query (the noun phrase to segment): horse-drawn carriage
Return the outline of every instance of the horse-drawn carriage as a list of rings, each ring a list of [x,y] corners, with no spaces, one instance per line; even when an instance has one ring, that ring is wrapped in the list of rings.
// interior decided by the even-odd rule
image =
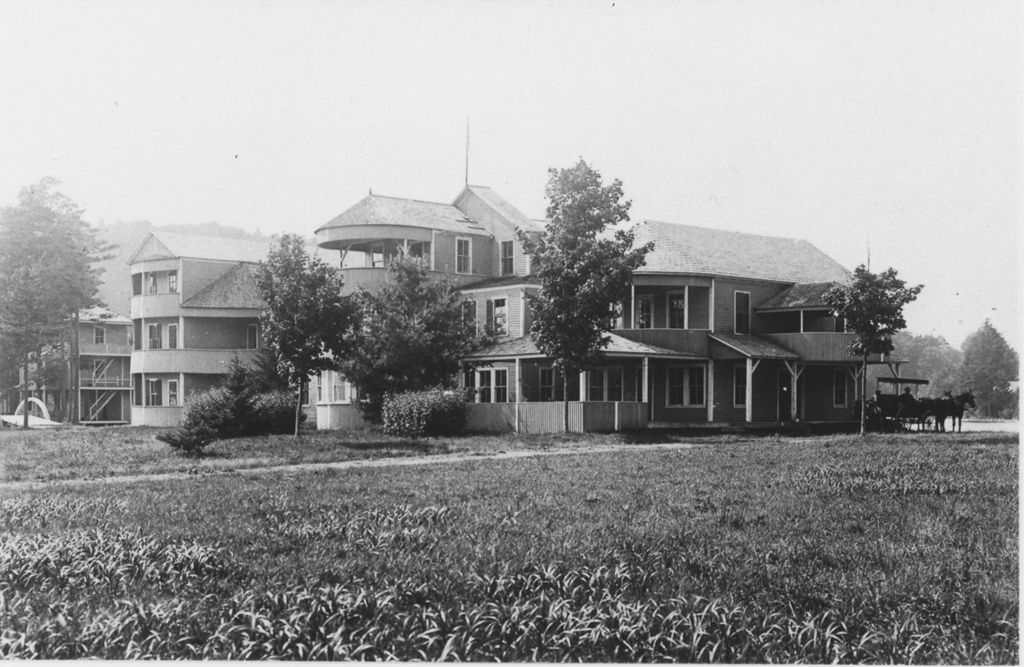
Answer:
[[[966,406],[975,407],[974,397],[970,390],[954,397],[949,391],[939,398],[918,397],[920,388],[928,384],[928,380],[898,377],[879,377],[877,381],[875,395],[869,399],[865,408],[866,428],[886,432],[913,431],[928,431],[945,432],[945,420],[952,416],[952,431],[962,427],[962,418]],[[859,401],[856,409],[859,417]],[[883,391],[884,386],[888,391]]]

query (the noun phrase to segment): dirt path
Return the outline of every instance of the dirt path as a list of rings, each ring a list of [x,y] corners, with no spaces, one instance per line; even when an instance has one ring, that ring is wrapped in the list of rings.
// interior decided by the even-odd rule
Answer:
[[[685,450],[702,446],[698,444],[681,443],[597,445],[585,447],[555,448],[544,450],[521,450],[483,454],[443,454],[424,456],[390,457],[333,462],[305,463],[246,468],[230,468],[200,472],[176,472],[104,477],[103,478],[0,482],[0,490],[25,490],[66,486],[80,486],[119,483],[123,484],[139,482],[208,478],[229,475],[255,476],[278,473],[297,473],[328,469],[339,470],[401,466],[419,466],[458,463],[470,461],[538,458],[549,456],[584,455],[625,451],[650,451]]]

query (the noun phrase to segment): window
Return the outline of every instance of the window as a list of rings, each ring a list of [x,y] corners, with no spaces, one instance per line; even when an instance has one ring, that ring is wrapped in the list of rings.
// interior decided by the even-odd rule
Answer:
[[[461,306],[462,310],[462,320],[465,327],[469,330],[476,330],[476,311],[477,305],[475,301],[468,300],[463,302]]]
[[[847,375],[845,369],[838,368],[833,370],[833,403],[834,407],[847,407]]]
[[[668,385],[667,402],[668,406],[703,407],[705,402],[705,370],[703,366],[669,367],[667,381]]]
[[[327,372],[323,372],[318,378],[316,390],[317,402],[320,403],[324,402],[324,393],[325,379],[327,376]]]
[[[503,403],[508,401],[508,371],[504,369],[498,369],[493,372],[494,384],[494,402]]]
[[[615,368],[596,369],[588,372],[588,401],[602,401],[615,402],[622,401],[623,393],[623,371],[621,367],[613,367]]]
[[[155,274],[150,273],[146,274],[148,278],[148,293],[154,294],[158,292],[157,285],[157,280]]]
[[[491,370],[482,370],[477,372],[477,380],[476,384],[477,390],[477,402],[482,403],[491,403]]]
[[[149,332],[149,349],[160,349],[162,346],[161,324],[152,324],[148,326]]]
[[[132,295],[141,295],[142,293],[143,278],[142,274],[132,274]]]
[[[734,332],[740,334],[746,334],[750,333],[750,294],[747,292],[736,291],[734,295],[735,318],[734,325]]]
[[[636,328],[641,329],[648,329],[653,327],[653,300],[651,296],[647,295],[648,296],[638,297],[636,305]]]
[[[685,293],[670,293],[668,296],[668,306],[669,328],[682,329],[687,329],[686,312],[686,297]]]
[[[161,392],[161,381],[158,379],[147,379],[147,399],[148,397],[147,405],[156,406],[160,406],[162,397]]]
[[[499,299],[487,300],[487,324],[490,331],[494,335],[507,335],[507,309],[505,297]]]
[[[246,328],[246,349],[257,349],[258,335],[258,324],[249,324]]]
[[[100,326],[94,326],[94,344],[99,345],[105,344],[105,331],[104,327]]]
[[[513,241],[507,240],[500,243],[500,259],[501,275],[511,275],[514,271],[513,248]]]
[[[477,371],[477,402],[482,403],[502,403],[508,401],[508,369],[485,369]]]
[[[456,273],[467,274],[471,272],[471,241],[467,238],[456,238]]]
[[[340,373],[333,373],[332,398],[332,402],[346,402],[349,400],[348,391],[348,384]]]
[[[168,349],[176,349],[178,346],[178,324],[170,324],[167,328],[167,336],[168,340],[167,345]]]
[[[169,271],[167,275],[168,277],[168,292],[173,293],[177,292],[178,288],[177,275],[177,271]]]
[[[168,380],[167,384],[168,392],[168,405],[173,406],[178,405],[178,380]]]
[[[563,401],[564,387],[561,373],[552,368],[539,368],[540,401]]]
[[[300,390],[300,405],[309,405],[310,401],[310,380],[306,380],[301,383]]]
[[[734,407],[745,407],[746,403],[746,395],[747,381],[746,364],[734,366],[733,381],[733,403]]]
[[[418,241],[414,242],[409,242],[407,246],[408,250],[408,256],[411,258],[418,259],[422,265],[429,267],[430,265],[431,249],[431,243]]]

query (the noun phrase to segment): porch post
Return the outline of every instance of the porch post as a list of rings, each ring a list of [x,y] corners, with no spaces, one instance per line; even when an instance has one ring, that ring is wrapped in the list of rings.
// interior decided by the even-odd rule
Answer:
[[[636,294],[635,283],[631,283],[630,287],[631,291],[630,316],[630,325],[626,328],[632,329],[636,329]]]
[[[522,365],[521,358],[516,357],[515,362],[516,384],[515,399],[515,433],[520,433],[520,407],[522,388]]]
[[[579,400],[582,404],[586,399],[587,377],[587,371],[579,371]],[[568,397],[565,398],[568,400]]]
[[[760,360],[755,361],[752,357],[748,357],[746,361],[746,386],[745,390],[746,394],[745,399],[745,422],[752,422],[752,413],[753,375],[759,365]]]
[[[790,387],[790,416],[795,419],[798,410],[797,391],[797,384],[800,376],[804,370],[798,362],[794,361],[791,366],[788,360],[785,364],[790,373],[791,378]]]
[[[708,376],[707,387],[706,406],[707,404],[707,421],[710,423],[714,421],[714,395],[714,360],[709,358],[707,369]]]

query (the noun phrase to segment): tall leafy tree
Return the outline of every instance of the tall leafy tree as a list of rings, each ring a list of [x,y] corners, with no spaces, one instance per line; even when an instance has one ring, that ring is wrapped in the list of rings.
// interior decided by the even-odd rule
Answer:
[[[982,327],[967,337],[962,345],[963,361],[958,377],[959,384],[974,392],[978,415],[989,417],[1011,417],[1018,414],[1018,392],[1010,389],[1010,381],[1019,379],[1019,357],[987,318]]]
[[[915,300],[922,289],[922,285],[908,286],[892,267],[876,275],[861,264],[855,270],[850,284],[834,286],[826,295],[826,302],[836,315],[845,318],[847,331],[854,333],[855,337],[849,348],[851,354],[862,359],[862,386],[861,397],[866,396],[867,364],[870,355],[890,353],[894,348],[893,337],[907,326],[902,312],[904,307]],[[865,433],[865,401],[861,400],[861,435]]]
[[[389,267],[388,279],[374,294],[364,291],[359,294],[359,324],[351,331],[347,343],[348,354],[339,360],[338,369],[359,389],[362,401],[359,405],[368,419],[379,420],[384,394],[452,385],[458,373],[461,359],[479,347],[484,339],[471,327],[465,325],[462,306],[464,301],[455,285],[448,281],[431,281],[420,261],[409,258],[396,260]]]
[[[953,391],[957,385],[957,376],[962,360],[962,354],[960,350],[950,345],[944,337],[926,334],[916,335],[907,331],[901,331],[893,336],[893,357],[904,361],[900,373],[906,377],[929,379],[929,394],[936,396],[948,391]],[[872,367],[869,372],[869,382],[878,377],[889,375],[889,370]]]
[[[94,229],[82,219],[83,211],[66,196],[55,190],[59,182],[47,176],[37,184],[21,190],[17,205],[4,208],[0,213],[0,341],[15,352],[23,371],[22,401],[27,399],[28,368],[34,352],[46,346],[58,344],[63,333],[71,343],[71,412],[73,421],[77,419],[78,313],[82,309],[101,304],[97,296],[100,274],[97,264],[110,248],[98,240]],[[28,424],[26,406],[24,426]]]
[[[652,242],[634,249],[634,233],[620,226],[629,221],[630,201],[624,201],[621,181],[617,179],[605,186],[599,172],[580,159],[572,168],[550,170],[546,188],[548,225],[541,235],[518,234],[540,282],[539,292],[527,296],[532,313],[530,335],[542,352],[552,358],[563,377],[563,396],[567,396],[568,378],[596,360],[608,341],[613,322],[610,312],[612,307],[626,298],[634,270],[644,264],[646,254],[654,248]],[[568,405],[566,401],[562,425],[568,430]]]
[[[271,250],[266,261],[257,268],[257,286],[265,305],[260,314],[260,319],[264,340],[276,353],[280,369],[296,392],[295,422],[294,435],[299,433],[302,387],[310,375],[333,367],[337,358],[345,353],[344,338],[353,325],[355,312],[351,299],[341,296],[342,280],[338,271],[307,252],[302,238],[296,235],[284,235]]]

